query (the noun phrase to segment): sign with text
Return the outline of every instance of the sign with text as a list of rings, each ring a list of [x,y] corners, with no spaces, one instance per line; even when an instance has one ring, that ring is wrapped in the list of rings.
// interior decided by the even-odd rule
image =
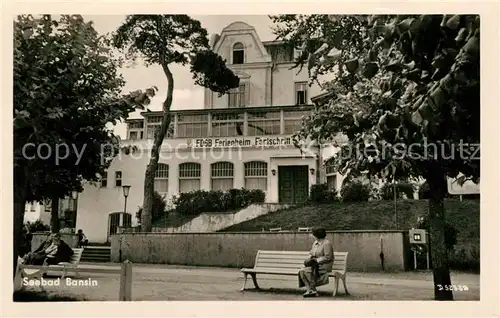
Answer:
[[[426,230],[422,229],[410,229],[409,232],[409,239],[411,244],[425,244],[427,243],[426,234]]]
[[[257,137],[233,137],[211,138],[198,138],[190,140],[190,144],[192,148],[227,148],[250,147],[265,147],[274,148],[285,147],[289,147],[293,146],[293,142],[291,136],[287,136],[267,137],[255,136]]]

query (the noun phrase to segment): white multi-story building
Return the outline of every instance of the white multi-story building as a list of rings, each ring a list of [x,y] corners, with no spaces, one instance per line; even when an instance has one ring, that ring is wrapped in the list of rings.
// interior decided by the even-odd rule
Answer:
[[[228,65],[240,79],[240,86],[221,97],[206,88],[204,96],[204,109],[172,111],[173,120],[162,147],[155,182],[155,189],[169,200],[176,194],[200,189],[209,190],[226,190],[232,188],[262,189],[266,194],[266,202],[300,203],[307,199],[310,187],[321,179],[326,180],[326,175],[322,174],[317,149],[309,149],[304,153],[293,146],[291,135],[301,127],[301,117],[310,113],[313,108],[311,97],[321,94],[321,88],[316,85],[309,86],[307,71],[290,70],[295,52],[276,41],[262,42],[253,27],[243,22],[234,22],[222,30],[221,34],[212,37],[211,48],[226,60]],[[135,213],[143,200],[144,177],[154,133],[161,120],[161,112],[145,112],[142,119],[128,119],[127,139],[122,143],[136,146],[137,150],[127,154],[122,153],[114,160],[99,184],[88,184],[78,198],[77,227],[83,229],[91,242],[105,242],[119,225],[136,225]],[[334,171],[328,171],[328,182],[332,188],[337,188],[342,183]],[[131,185],[126,207],[122,189],[123,185]]]
[[[28,203],[25,205],[24,222],[35,223],[33,222],[39,221],[48,226],[50,225],[52,207],[51,206],[51,202],[52,201],[48,200],[42,203],[36,202]],[[59,213],[58,213],[60,224],[60,228],[75,228],[76,224],[76,219],[77,199],[66,198],[59,200]]]

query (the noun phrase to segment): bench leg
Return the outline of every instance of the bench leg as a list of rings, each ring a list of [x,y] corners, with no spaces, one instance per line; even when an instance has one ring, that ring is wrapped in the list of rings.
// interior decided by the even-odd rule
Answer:
[[[21,290],[23,286],[22,281],[23,277],[22,276],[22,270],[20,267],[19,260],[17,264],[16,271],[14,281],[14,291],[16,291]]]
[[[349,293],[347,289],[346,282],[346,277],[344,274],[343,279],[343,284],[346,295],[349,295]]]
[[[336,296],[338,289],[339,282],[339,278],[336,274],[335,276],[334,287],[333,295],[331,296]]]
[[[251,275],[254,285],[256,289],[260,289],[260,288],[257,282],[256,273],[252,273]]]
[[[248,276],[248,274],[246,273],[244,273],[244,282],[242,288],[241,287],[240,291],[244,291],[246,284]]]

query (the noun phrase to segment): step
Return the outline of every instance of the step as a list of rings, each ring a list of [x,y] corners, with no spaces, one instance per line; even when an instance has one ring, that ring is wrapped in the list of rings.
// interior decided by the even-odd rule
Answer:
[[[110,262],[110,257],[83,257],[82,256],[81,261],[86,262]]]
[[[84,250],[81,259],[81,261],[86,262],[110,262],[111,258],[111,251],[110,247],[102,246],[97,247],[93,246],[87,246]]]
[[[109,250],[97,250],[85,249],[83,252],[83,254],[110,254],[111,251]]]
[[[110,262],[110,257],[106,258],[102,257],[104,258],[83,258],[79,261],[84,262]]]

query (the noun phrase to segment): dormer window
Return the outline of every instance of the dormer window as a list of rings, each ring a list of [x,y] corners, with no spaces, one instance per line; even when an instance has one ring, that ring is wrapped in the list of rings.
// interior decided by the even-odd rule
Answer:
[[[242,43],[238,42],[239,43],[234,44],[233,49],[233,64],[243,64],[244,62],[244,47]]]

